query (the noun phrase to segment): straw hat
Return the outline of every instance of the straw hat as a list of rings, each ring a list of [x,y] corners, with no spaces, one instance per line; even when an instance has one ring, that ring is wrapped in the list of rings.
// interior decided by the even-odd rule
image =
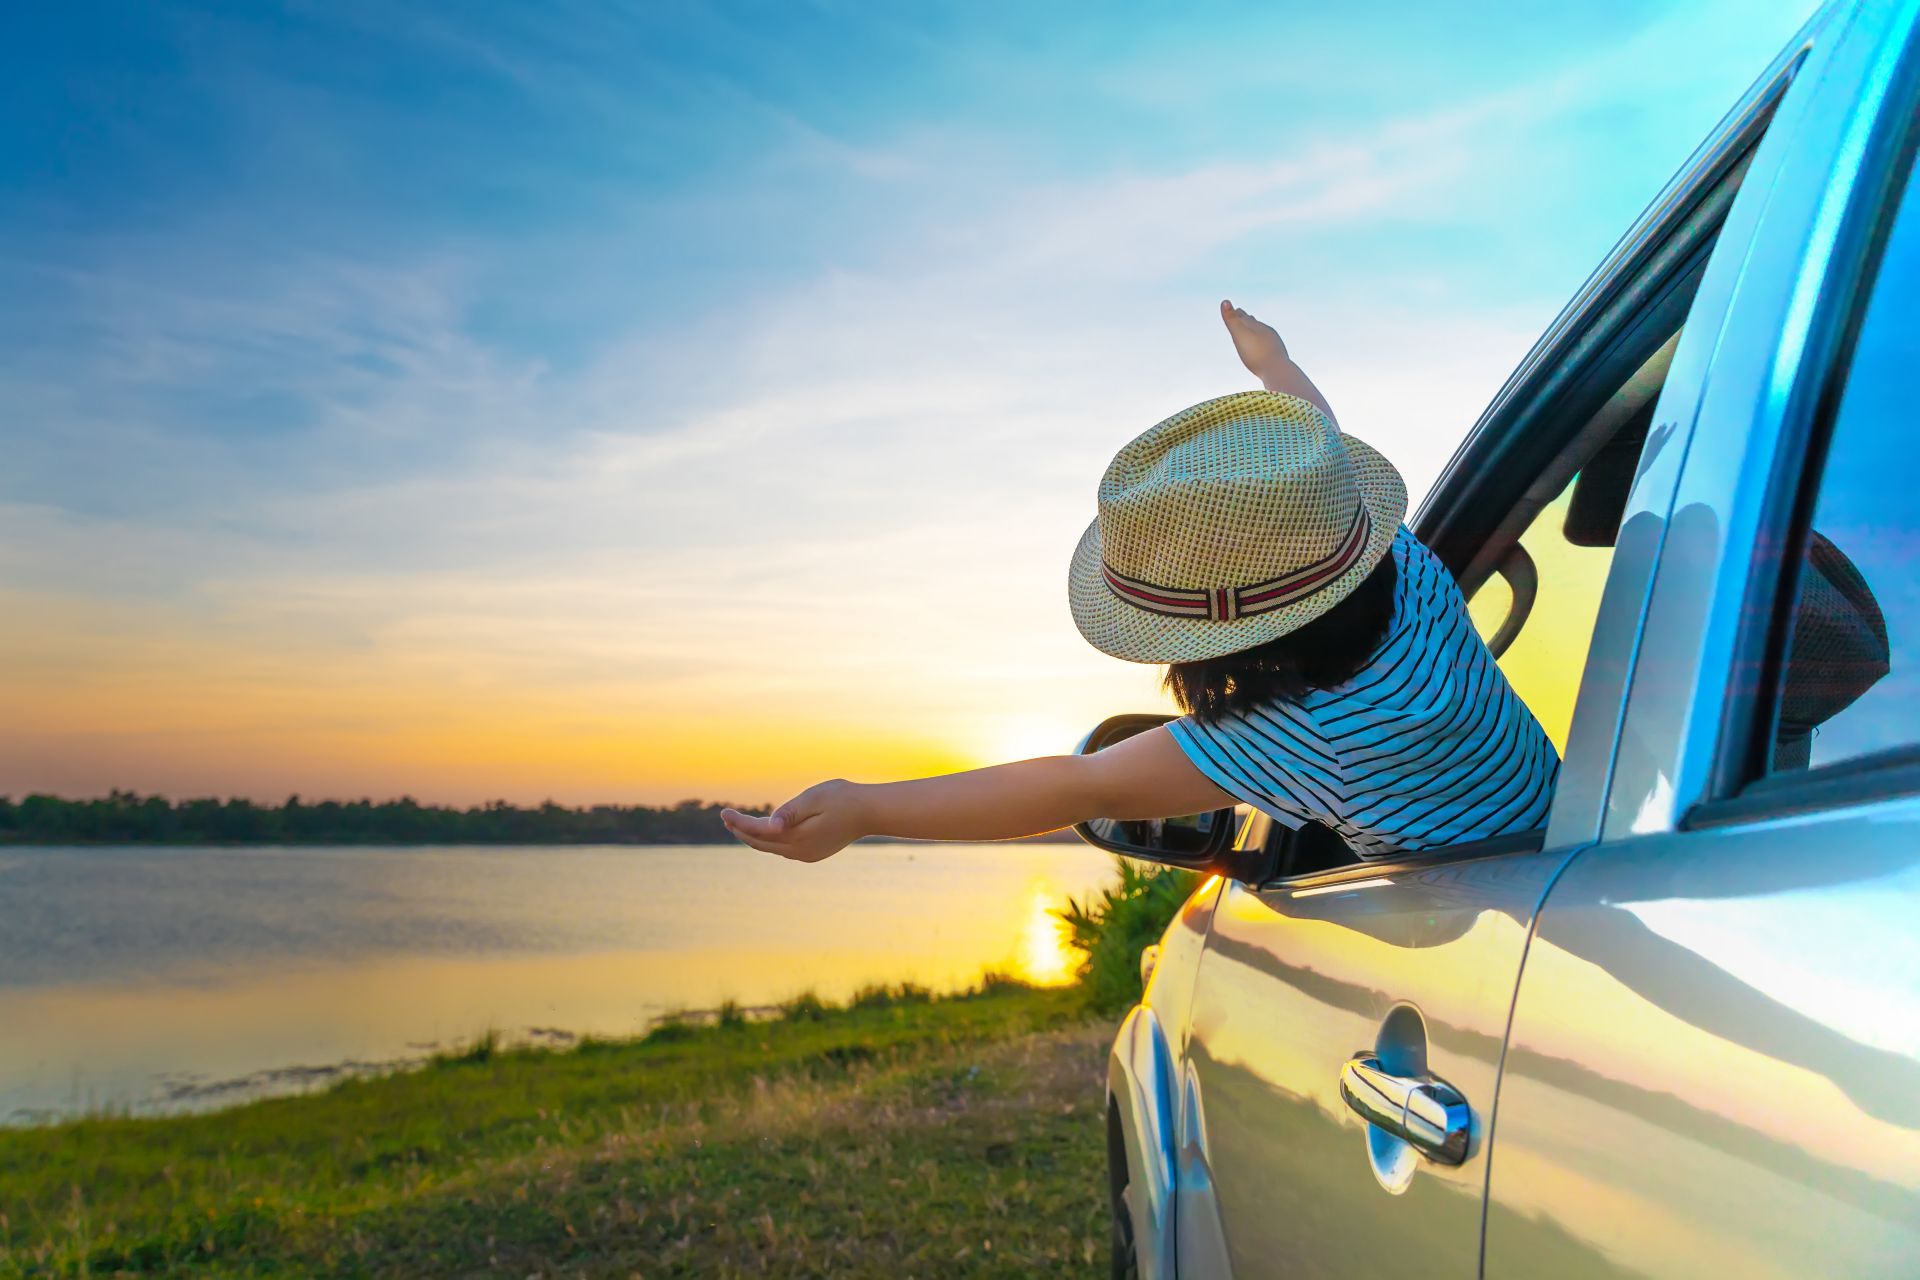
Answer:
[[[1391,463],[1357,438],[1341,434],[1317,407],[1295,396],[1256,390],[1199,403],[1156,425],[1120,450],[1099,483],[1097,518],[1081,539],[1070,568],[1069,595],[1076,625],[1091,645],[1115,657],[1143,663],[1173,663],[1218,657],[1269,642],[1320,616],[1350,593],[1388,552],[1407,507],[1406,485]]]

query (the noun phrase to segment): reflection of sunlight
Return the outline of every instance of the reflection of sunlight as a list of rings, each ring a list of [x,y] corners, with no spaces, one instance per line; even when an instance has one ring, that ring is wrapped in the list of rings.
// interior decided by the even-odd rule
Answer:
[[[1023,929],[1017,964],[1017,977],[1038,985],[1062,985],[1071,980],[1078,955],[1068,946],[1066,924],[1053,913],[1060,901],[1043,885],[1035,885]]]
[[[1670,779],[1662,772],[1657,771],[1654,785],[1643,798],[1631,826],[1632,832],[1641,834],[1663,830],[1673,802],[1673,787]]]
[[[996,717],[983,726],[982,745],[988,758],[993,761],[1008,761],[1055,755],[1072,754],[1093,724],[1079,724],[1064,717],[1024,713]]]
[[[1707,900],[1678,898],[1622,905],[1652,930],[1708,961],[1772,999],[1852,1040],[1920,1060],[1920,999],[1915,999],[1909,975],[1920,973],[1920,939],[1910,930],[1884,928],[1889,911],[1920,903],[1920,875],[1909,869],[1867,884],[1851,883],[1798,889],[1790,894]],[[1781,939],[1816,939],[1819,946],[1782,946]]]
[[[1514,1043],[1532,1056],[1578,1065],[1635,1094],[1687,1099],[1690,1111],[1727,1120],[1772,1142],[1802,1148],[1811,1158],[1904,1187],[1920,1185],[1920,1131],[1866,1112],[1823,1071],[1750,1046],[1650,1001],[1591,960],[1565,950],[1543,934],[1534,938],[1526,958],[1527,982],[1539,981],[1555,998],[1526,1004],[1524,1020],[1516,1023]],[[1738,1035],[1742,1029],[1740,1014],[1732,1012],[1725,1030]],[[1751,986],[1748,992],[1771,998],[1780,993]],[[1569,1088],[1547,1079],[1546,1087]]]

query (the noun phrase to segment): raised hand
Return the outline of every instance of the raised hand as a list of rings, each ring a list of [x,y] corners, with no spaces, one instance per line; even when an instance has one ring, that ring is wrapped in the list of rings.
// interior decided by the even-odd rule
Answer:
[[[1327,416],[1329,423],[1337,425],[1332,409],[1325,397],[1292,359],[1284,342],[1275,329],[1224,299],[1220,304],[1221,316],[1233,340],[1236,351],[1246,368],[1256,376],[1267,390],[1299,397],[1315,405]]]
[[[1285,344],[1275,329],[1224,299],[1220,305],[1222,318],[1232,338],[1238,355],[1247,369],[1264,382],[1292,364]]]
[[[856,801],[859,785],[837,779],[813,785],[766,816],[756,816],[725,808],[720,817],[730,833],[750,847],[796,861],[811,863],[826,859],[869,832],[863,829],[862,813]]]

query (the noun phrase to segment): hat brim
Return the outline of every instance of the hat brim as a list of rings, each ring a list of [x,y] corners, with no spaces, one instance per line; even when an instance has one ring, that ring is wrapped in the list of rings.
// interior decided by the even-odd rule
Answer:
[[[1088,642],[1101,651],[1127,661],[1156,664],[1206,660],[1252,648],[1287,634],[1324,614],[1360,584],[1389,550],[1407,511],[1406,484],[1391,462],[1365,442],[1343,433],[1342,440],[1353,462],[1360,498],[1368,510],[1372,527],[1368,543],[1355,565],[1316,594],[1273,611],[1224,622],[1166,616],[1143,610],[1121,600],[1107,587],[1102,573],[1103,552],[1098,521],[1091,523],[1075,550],[1069,574],[1069,597],[1075,624]]]

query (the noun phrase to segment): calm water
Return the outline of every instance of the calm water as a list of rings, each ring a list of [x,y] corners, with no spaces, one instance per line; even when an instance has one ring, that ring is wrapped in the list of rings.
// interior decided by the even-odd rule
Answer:
[[[797,865],[735,846],[647,848],[113,848],[0,850],[0,1121],[33,1121],[81,1109],[180,1110],[313,1086],[348,1071],[403,1061],[494,1029],[520,1040],[634,1032],[671,1009],[771,1003],[809,989],[839,999],[866,983],[909,980],[951,990],[996,967],[1042,983],[1066,980],[1072,962],[1048,909],[1110,877],[1108,857],[1081,845],[858,846],[819,866]]]

